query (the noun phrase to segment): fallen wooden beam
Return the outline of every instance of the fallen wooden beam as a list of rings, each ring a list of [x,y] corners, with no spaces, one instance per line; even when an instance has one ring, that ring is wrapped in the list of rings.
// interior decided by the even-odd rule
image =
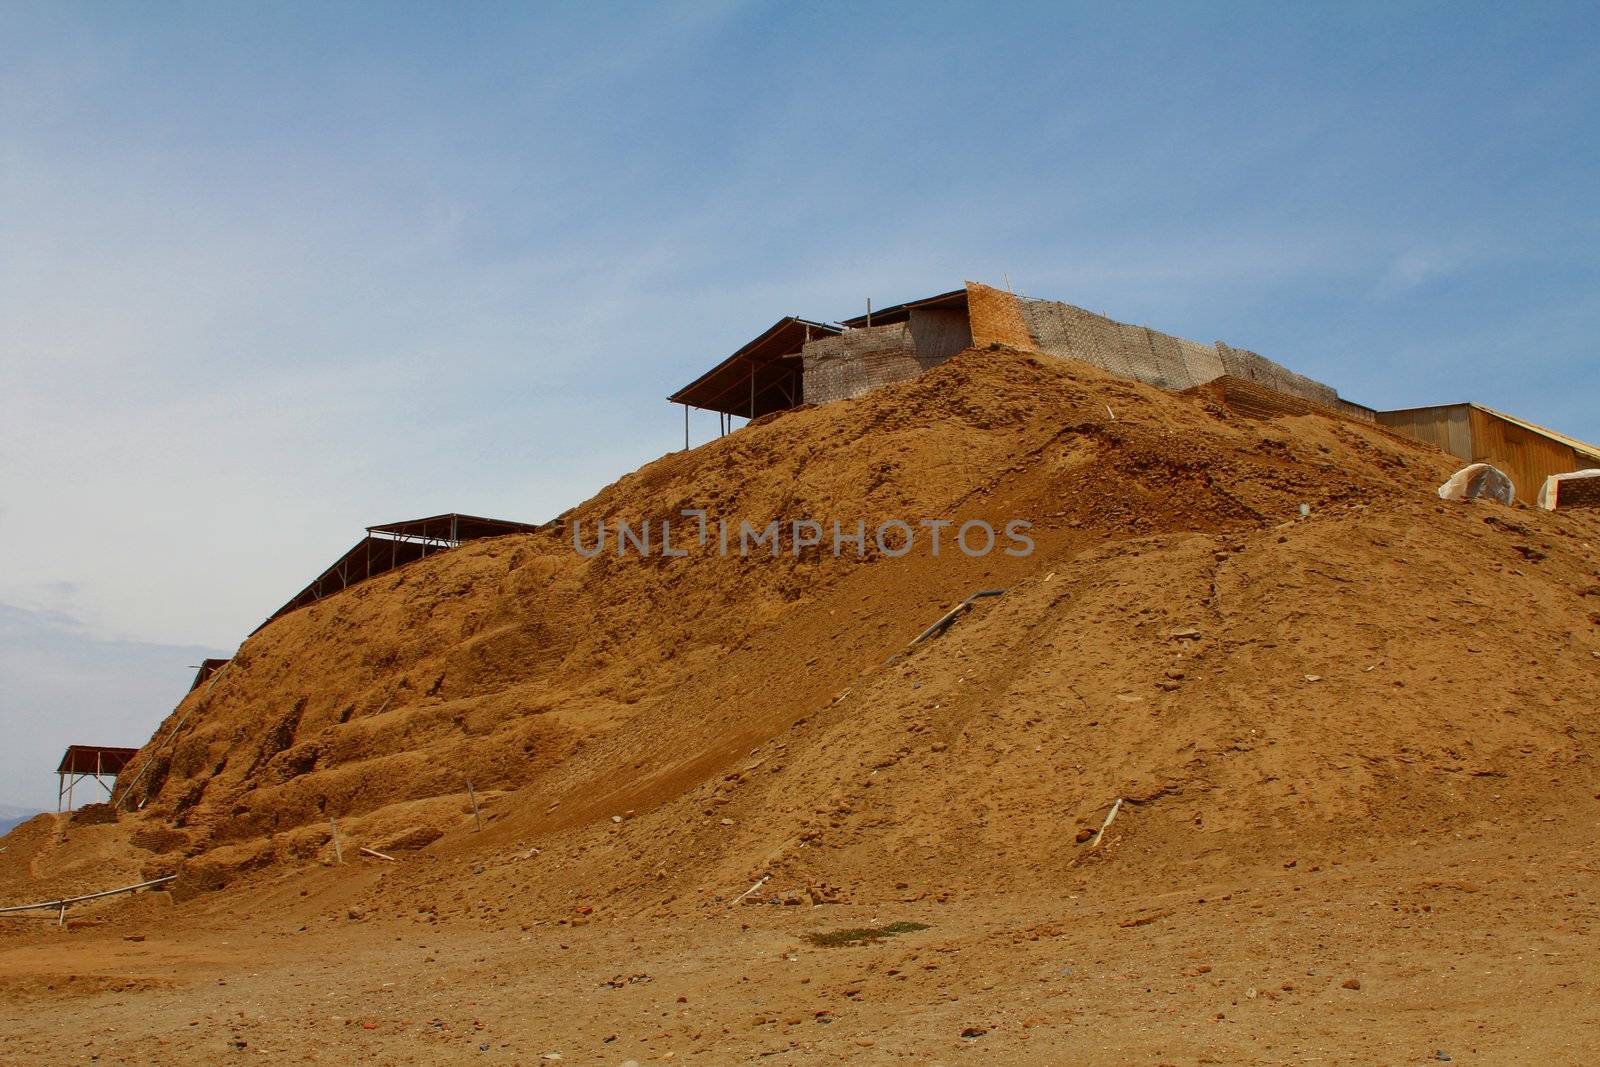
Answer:
[[[141,889],[173,881],[178,876],[174,874],[128,886],[67,898],[62,898],[31,904],[11,906],[0,908],[0,914],[4,914],[41,909],[64,909],[68,905]]]
[[[951,626],[957,617],[970,608],[973,603],[980,598],[995,597],[1005,594],[1008,590],[1003,588],[997,588],[978,591],[947,612],[914,639],[901,651],[896,653],[884,662],[884,666],[888,666],[912,648],[930,638],[941,635]]]
[[[1007,590],[1002,588],[977,591],[957,605],[929,627],[910,643],[909,648],[932,637],[943,633],[961,613],[968,609],[976,599],[1003,595]]]

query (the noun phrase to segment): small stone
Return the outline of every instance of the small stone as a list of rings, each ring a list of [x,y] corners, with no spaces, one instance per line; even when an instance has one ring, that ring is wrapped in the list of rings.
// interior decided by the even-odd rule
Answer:
[[[1075,836],[1076,843],[1083,843],[1094,837],[1096,831],[1088,827],[1081,827],[1077,832]]]
[[[729,818],[724,818],[720,820],[720,825],[725,826],[730,826],[734,825],[734,821]]]
[[[1361,990],[1361,982],[1355,978],[1349,978],[1341,983],[1341,988],[1349,990]]]
[[[1306,682],[1313,683],[1321,681],[1322,679],[1321,675],[1311,674],[1307,674],[1303,676]]]
[[[987,1027],[970,1026],[963,1029],[959,1035],[966,1040],[974,1040],[988,1033]]]
[[[620,815],[612,815],[611,818],[611,822],[615,824],[619,824],[623,821],[623,817]]]

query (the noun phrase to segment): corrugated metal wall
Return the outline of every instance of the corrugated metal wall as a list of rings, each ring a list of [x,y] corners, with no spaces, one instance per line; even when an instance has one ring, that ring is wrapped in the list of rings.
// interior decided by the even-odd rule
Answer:
[[[1415,439],[1434,445],[1466,462],[1473,462],[1472,432],[1468,415],[1469,405],[1459,404],[1398,411],[1378,412],[1376,418],[1378,423]]]
[[[1504,471],[1513,481],[1519,501],[1534,503],[1545,479],[1551,474],[1568,472],[1582,467],[1579,456],[1570,446],[1503,419],[1468,403],[1377,413],[1377,423],[1416,439],[1433,444],[1466,463],[1487,462]]]
[[[1529,503],[1534,503],[1545,479],[1551,474],[1571,471],[1579,468],[1578,458],[1571,447],[1501,419],[1478,408],[1471,408],[1469,414],[1472,430],[1474,460],[1492,463],[1511,477],[1516,487],[1518,498]]]

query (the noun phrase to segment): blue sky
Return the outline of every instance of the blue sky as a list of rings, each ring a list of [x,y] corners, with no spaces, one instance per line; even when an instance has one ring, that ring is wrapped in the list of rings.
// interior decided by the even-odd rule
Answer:
[[[785,313],[831,318],[985,279],[1198,339],[1250,347],[1379,408],[1473,399],[1599,441],[1600,252],[1600,6],[1588,4],[1098,5],[534,5],[0,3],[0,559],[0,722],[29,738],[0,755],[0,802],[49,803],[54,762],[68,741],[138,745],[182,693],[196,656],[228,653],[255,624],[373,523],[448,510],[543,520],[681,440],[681,415],[661,398]]]

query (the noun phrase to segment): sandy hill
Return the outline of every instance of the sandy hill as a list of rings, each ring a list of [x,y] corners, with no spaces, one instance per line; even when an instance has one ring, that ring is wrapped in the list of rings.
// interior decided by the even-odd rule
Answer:
[[[1263,422],[1066,361],[1008,349],[971,350],[919,378],[846,402],[786,413],[624,477],[567,516],[581,522],[675,518],[687,507],[759,526],[772,519],[1032,521],[1033,555],[790,555],[581,558],[563,531],[477,542],[404,568],[278,620],[247,641],[226,671],[179,703],[124,776],[139,810],[104,825],[27,824],[0,858],[0,888],[19,901],[178,870],[176,921],[222,886],[273,886],[333,862],[332,818],[347,861],[364,845],[402,860],[338,891],[366,916],[487,926],[648,920],[725,913],[730,898],[759,883],[749,902],[880,906],[1166,891],[1357,861],[1420,835],[1521,834],[1552,819],[1592,815],[1600,785],[1595,708],[1600,705],[1600,518],[1439,500],[1433,491],[1455,466],[1445,454],[1357,422],[1312,415]],[[1000,587],[937,638],[906,648],[934,619],[976,590]],[[252,906],[298,915],[293,896],[266,894]],[[1100,848],[1087,841],[1119,798],[1123,803]]]
[[[333,816],[353,842],[400,850],[461,826],[470,780],[498,838],[566,835],[591,893],[618,906],[655,896],[658,870],[687,891],[719,892],[754,870],[786,883],[947,884],[977,874],[990,887],[1057,876],[1081,858],[1072,838],[1123,796],[1153,862],[1190,863],[1322,835],[1361,835],[1548,792],[1555,777],[1589,790],[1587,709],[1599,704],[1593,520],[1439,502],[1430,492],[1451,469],[1444,456],[1358,423],[1311,416],[1265,423],[1046,356],[974,350],[918,379],[851,402],[790,413],[632,473],[574,511],[591,546],[596,521],[676,519],[690,507],[760,526],[775,517],[876,524],[891,517],[1032,521],[1031,557],[867,553],[733,556],[578,556],[566,532],[493,539],[405,568],[278,621],[247,642],[226,672],[182,701],[125,775],[141,813],[124,821],[164,868],[183,857],[196,889],[259,866],[328,857]],[[981,587],[1011,589],[889,667],[882,665],[952,604]]]

